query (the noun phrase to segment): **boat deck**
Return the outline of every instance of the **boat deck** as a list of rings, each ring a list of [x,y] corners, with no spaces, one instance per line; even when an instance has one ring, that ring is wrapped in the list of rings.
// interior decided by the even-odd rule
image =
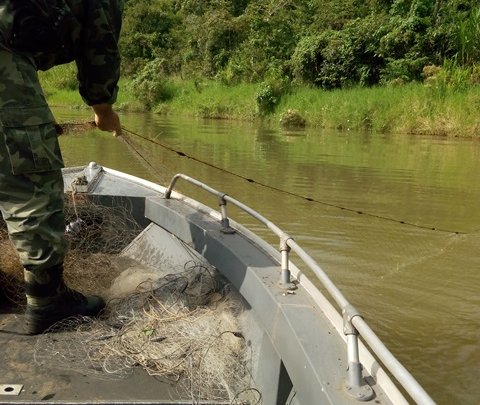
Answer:
[[[149,375],[139,367],[128,375],[114,378],[104,373],[89,373],[80,367],[78,371],[73,367],[50,367],[35,361],[35,353],[38,343],[44,336],[31,336],[23,333],[23,312],[21,308],[10,305],[6,306],[2,304],[0,312],[0,381],[0,404],[23,403],[41,403],[61,401],[63,403],[125,403],[191,404],[190,400],[181,399],[174,383],[163,381]],[[20,384],[22,388],[18,394],[16,389]],[[62,332],[59,337],[65,336],[69,332]],[[49,339],[56,339],[50,335]]]
[[[122,379],[113,379],[106,376],[94,376],[73,370],[50,368],[44,365],[36,364],[34,357],[35,347],[39,337],[26,335],[22,331],[23,317],[18,308],[9,307],[0,314],[0,347],[9,349],[0,351],[0,384],[3,388],[0,394],[0,404],[15,403],[26,403],[51,401],[65,401],[76,403],[86,402],[91,403],[138,402],[167,404],[172,403],[182,403],[175,388],[174,384],[160,381],[139,369]],[[14,385],[23,385],[19,395],[11,394]]]

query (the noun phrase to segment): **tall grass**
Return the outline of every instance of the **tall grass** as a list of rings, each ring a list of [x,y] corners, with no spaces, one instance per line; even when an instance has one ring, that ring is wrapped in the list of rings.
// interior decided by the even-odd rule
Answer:
[[[82,104],[82,100],[76,91],[78,84],[76,77],[76,70],[74,64],[64,64],[44,72],[40,70],[39,74],[39,78],[46,96],[50,104],[55,105],[68,105],[74,107],[80,107]]]
[[[458,47],[459,51],[457,55],[457,59],[460,64],[472,65],[480,60],[480,6],[478,6],[469,13],[468,17],[458,22],[458,29],[457,33]]]
[[[480,87],[471,85],[459,90],[453,86],[433,85],[426,85],[422,83],[411,83],[404,85],[392,87],[356,88],[345,90],[325,91],[309,88],[298,88],[283,97],[277,109],[277,115],[289,109],[295,109],[306,118],[307,124],[327,128],[334,128],[347,131],[352,130],[373,131],[387,133],[395,133],[464,136],[480,136],[480,119],[477,114],[480,104]]]
[[[255,94],[258,89],[258,85],[250,84],[238,84],[234,86],[230,86],[219,82],[207,80],[193,80],[183,81],[179,79],[170,79],[170,85],[174,87],[174,97],[170,100],[164,103],[157,105],[154,111],[160,113],[195,116],[205,118],[230,119],[234,118],[247,119],[253,119],[256,115],[256,109]]]
[[[449,136],[480,136],[480,86],[472,81],[471,77],[476,68],[456,68],[454,64],[446,65],[442,68],[436,68],[436,73],[423,83],[411,83],[387,87],[357,88],[329,91],[303,86],[292,86],[284,92],[272,113],[266,116],[260,114],[257,95],[263,88],[261,84],[244,83],[231,86],[216,81],[182,80],[178,78],[166,78],[164,85],[168,87],[172,97],[152,108],[153,113],[221,119],[268,120],[278,124],[287,111],[296,111],[300,117],[304,118],[307,126],[312,126],[346,131],[355,130],[389,133],[423,134]],[[50,104],[71,106],[79,108],[85,105],[76,91],[75,66],[65,65],[40,74]],[[119,84],[120,89],[116,106],[118,110],[143,110],[142,106],[133,96],[131,80],[122,78]]]
[[[46,97],[50,105],[55,106],[66,106],[76,109],[89,108],[82,99],[78,91],[77,69],[74,63],[71,63],[57,66],[47,71],[39,71],[39,78]],[[140,111],[144,109],[140,102],[137,101],[131,92],[130,81],[122,78],[119,83],[120,90],[118,94],[116,105],[116,110]]]

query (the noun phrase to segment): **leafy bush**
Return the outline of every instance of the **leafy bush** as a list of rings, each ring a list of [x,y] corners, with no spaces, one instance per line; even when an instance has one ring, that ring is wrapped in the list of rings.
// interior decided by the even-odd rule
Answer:
[[[289,66],[288,62],[294,50],[300,35],[302,25],[308,20],[305,10],[307,2],[300,2],[292,0],[285,0],[281,2],[275,1],[251,1],[242,16],[236,19],[242,33],[242,40],[233,51],[222,77],[229,78],[235,78],[249,82],[263,82],[271,71],[281,71],[282,75],[288,75]]]
[[[212,78],[222,71],[228,63],[233,52],[236,48],[243,38],[241,29],[229,13],[224,10],[213,10],[201,16],[189,16],[189,23],[185,28],[185,33],[189,40],[187,46],[187,51],[184,55],[183,63],[185,72],[199,72],[205,77]]]
[[[256,102],[259,115],[266,115],[274,112],[276,106],[280,98],[271,85],[267,84],[262,86],[256,95]]]
[[[134,72],[137,68],[154,59],[161,56],[168,60],[169,65],[175,66],[177,63],[178,53],[171,51],[176,49],[178,42],[176,30],[181,24],[181,19],[175,12],[172,2],[161,0],[135,0],[126,3],[122,27],[122,32],[120,44],[123,60],[124,71],[128,73]]]
[[[422,72],[424,67],[429,64],[429,58],[425,57],[415,59],[411,58],[391,59],[388,61],[386,66],[383,70],[381,76],[381,83],[384,84],[400,79],[404,82],[408,82],[414,80],[420,80],[422,76]]]
[[[319,35],[303,38],[299,43],[291,59],[294,76],[305,82],[327,89],[343,87],[353,83],[358,79],[356,68],[354,49],[350,36],[344,31],[331,31],[326,31]]]
[[[243,82],[271,84],[268,77],[271,71],[279,71],[281,77],[297,80],[327,89],[356,85],[368,86],[395,81],[420,80],[424,65],[441,65],[446,60],[455,60],[459,66],[473,66],[480,59],[480,8],[476,0],[373,0],[365,2],[352,0],[126,0],[121,42],[124,73],[131,74],[142,69],[145,64],[156,59],[163,58],[162,70],[167,75],[179,75],[183,78],[197,77],[218,79],[227,84]],[[259,103],[270,109],[277,94],[274,90],[272,95],[259,93]]]
[[[430,90],[436,98],[442,99],[446,96],[447,92],[459,92],[467,90],[472,85],[472,69],[468,68],[462,68],[451,62],[445,62],[442,67],[436,66],[425,66],[423,70],[424,83]]]
[[[289,79],[282,75],[280,70],[272,68],[268,73],[266,79],[256,94],[257,113],[262,116],[273,113],[281,98],[289,89]]]
[[[157,104],[171,99],[175,93],[175,88],[170,82],[166,80],[163,71],[164,59],[155,59],[155,60],[148,62],[144,67],[134,78],[131,83],[131,90],[134,96],[148,109],[152,109]]]
[[[326,30],[319,34],[304,37],[300,40],[290,61],[294,77],[303,82],[327,89],[349,86],[353,84],[370,85],[378,83],[381,70],[385,64],[384,59],[376,53],[382,33],[380,28],[384,22],[384,16],[370,16],[364,19],[356,19],[345,25],[342,30]]]
[[[326,42],[323,36],[319,35],[308,36],[301,39],[297,45],[290,62],[292,67],[293,75],[295,78],[307,83],[316,84],[317,77],[322,67],[323,59],[322,52],[326,45]]]
[[[298,128],[305,127],[306,123],[306,119],[300,114],[298,110],[292,109],[288,109],[288,110],[282,113],[280,117],[280,123],[283,127],[288,128]]]

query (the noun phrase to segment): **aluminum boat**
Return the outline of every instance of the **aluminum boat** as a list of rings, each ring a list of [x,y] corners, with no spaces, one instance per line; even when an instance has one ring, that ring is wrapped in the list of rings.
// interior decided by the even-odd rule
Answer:
[[[88,166],[63,169],[65,191],[87,196],[107,205],[114,203],[127,205],[143,230],[120,254],[155,269],[156,260],[167,261],[173,270],[192,257],[218,271],[238,293],[246,309],[242,332],[252,353],[250,373],[260,395],[256,403],[268,404],[357,404],[361,402],[376,404],[434,404],[433,400],[399,361],[389,351],[363,318],[322,269],[294,239],[265,217],[234,198],[186,175],[176,174],[168,185],[162,186],[91,162]],[[38,337],[16,334],[12,326],[21,315],[1,314],[0,403],[29,403],[170,404],[215,403],[195,401],[173,389],[171,382],[160,381],[138,370],[121,380],[103,379],[69,370],[46,369],[34,363],[32,350]],[[230,207],[235,207],[256,219],[267,228],[278,241],[278,249],[229,217]],[[217,199],[219,209],[213,209],[174,190],[179,182],[189,183]],[[219,403],[241,403],[232,401]]]

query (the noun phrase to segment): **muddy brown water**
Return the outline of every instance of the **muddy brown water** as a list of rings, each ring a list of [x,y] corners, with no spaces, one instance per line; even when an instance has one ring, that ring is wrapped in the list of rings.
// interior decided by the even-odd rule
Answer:
[[[439,404],[478,404],[480,400],[480,163],[480,140],[322,131],[318,129],[286,131],[273,124],[252,124],[224,121],[210,121],[139,114],[122,114],[123,126],[153,141],[149,142],[133,135],[125,135],[135,151],[122,140],[94,130],[60,137],[65,163],[71,166],[95,161],[109,167],[165,184],[174,173],[181,172],[205,182],[256,209],[291,235],[313,256],[370,324],[391,350]],[[233,208],[230,215],[275,245],[279,243],[262,225]],[[179,190],[215,208],[216,200],[200,191],[181,183]],[[59,122],[92,118],[86,113],[56,109]],[[251,182],[161,147],[158,143],[255,181]],[[315,200],[311,202],[292,193]]]

